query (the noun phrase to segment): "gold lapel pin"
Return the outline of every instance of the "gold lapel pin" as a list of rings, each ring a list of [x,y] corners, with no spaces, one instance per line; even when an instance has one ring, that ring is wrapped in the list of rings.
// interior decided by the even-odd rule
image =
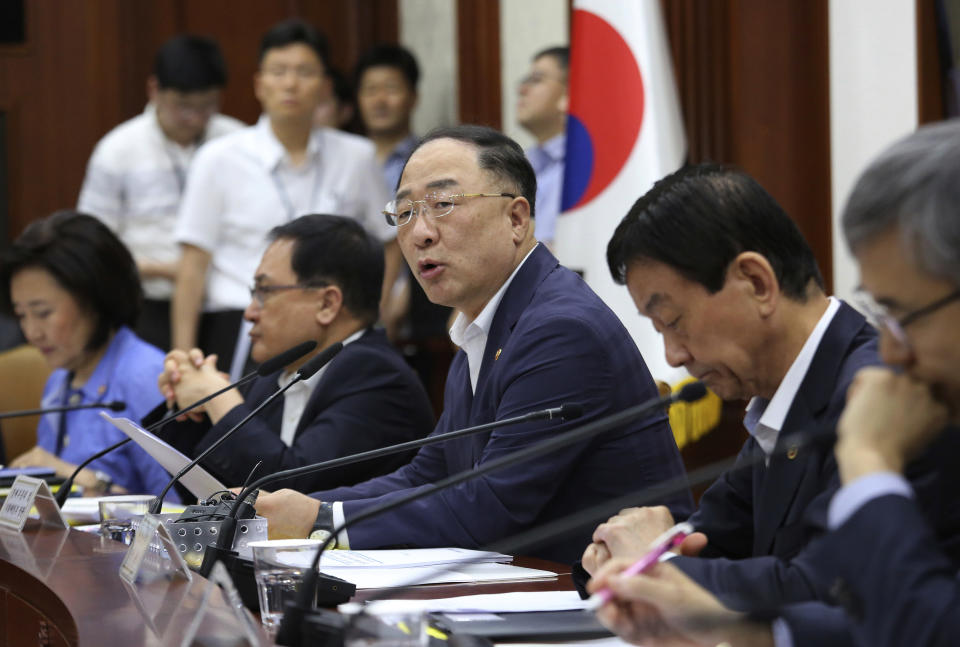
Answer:
[[[499,357],[502,351],[502,348],[497,349],[497,350],[495,354],[494,361],[498,360]]]
[[[787,459],[792,460],[796,458],[798,454],[798,446],[794,446],[789,448],[787,454]]]

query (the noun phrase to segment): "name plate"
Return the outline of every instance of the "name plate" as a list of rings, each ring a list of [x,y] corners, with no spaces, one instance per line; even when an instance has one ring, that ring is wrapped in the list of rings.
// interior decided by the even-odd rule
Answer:
[[[202,621],[208,610],[210,595],[215,586],[220,588],[223,599],[230,609],[245,637],[247,644],[253,647],[261,645],[257,624],[250,613],[245,608],[237,590],[227,570],[219,560],[214,566],[209,577],[210,584],[206,587],[196,613],[187,630],[181,642],[181,647],[189,647],[193,645]]]
[[[47,484],[44,480],[24,475],[18,475],[15,480],[0,511],[0,526],[21,532],[33,508],[36,507],[42,524],[60,528],[70,528],[54,498]]]
[[[145,515],[140,521],[133,540],[123,559],[119,571],[121,579],[132,585],[139,579],[149,581],[162,577],[173,577],[182,576],[188,581],[192,581],[192,575],[185,561],[177,549],[161,515]],[[163,556],[165,551],[169,559]]]

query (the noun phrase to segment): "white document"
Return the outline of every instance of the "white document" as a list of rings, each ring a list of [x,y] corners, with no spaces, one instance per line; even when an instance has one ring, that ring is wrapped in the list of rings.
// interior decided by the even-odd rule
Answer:
[[[446,598],[420,600],[416,599],[378,600],[367,605],[367,610],[373,613],[386,615],[405,613],[430,612],[485,614],[520,612],[581,610],[586,608],[587,600],[581,600],[576,591],[549,591],[547,592],[511,592],[507,593],[471,595]],[[347,605],[340,605],[348,610],[352,608]]]
[[[618,637],[615,636],[607,638],[603,638],[573,642],[565,641],[559,641],[555,643],[494,643],[498,646],[503,645],[509,645],[509,647],[554,647],[560,645],[564,647],[630,647],[631,643],[627,643]]]
[[[467,561],[480,563],[495,562],[511,562],[513,557],[502,553],[456,548],[426,548],[422,549],[346,550],[333,550],[324,552],[320,565],[321,571],[336,568],[397,568],[446,565]]]
[[[172,475],[176,473],[190,462],[189,458],[162,440],[143,429],[133,421],[125,418],[114,418],[102,411],[100,415],[131,438]],[[189,471],[180,481],[187,489],[199,499],[205,499],[214,493],[227,488],[199,465]]]
[[[394,568],[321,568],[323,572],[343,579],[355,584],[358,590],[363,589],[390,588],[429,584],[464,583],[484,583],[550,579],[557,578],[555,572],[519,567],[508,564],[492,563],[484,563],[464,565],[452,565],[449,570],[436,566],[429,566]]]

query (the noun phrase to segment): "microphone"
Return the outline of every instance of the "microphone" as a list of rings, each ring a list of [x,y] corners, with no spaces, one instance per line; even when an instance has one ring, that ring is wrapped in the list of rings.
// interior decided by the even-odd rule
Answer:
[[[250,569],[232,548],[238,519],[246,518],[261,487],[289,478],[322,471],[413,449],[494,429],[503,426],[543,419],[560,419],[571,420],[582,416],[583,410],[582,405],[573,403],[532,412],[518,416],[389,446],[345,456],[264,476],[252,483],[243,487],[220,525],[216,541],[206,547],[199,571],[202,576],[208,576],[217,561],[223,561],[242,595],[255,599],[255,587],[252,583]],[[319,595],[326,595],[329,602],[347,601],[352,593],[349,584],[331,576],[322,575],[319,579],[321,588]]]
[[[244,385],[259,376],[264,377],[277,371],[311,351],[316,347],[317,341],[309,340],[294,346],[263,362],[256,370],[249,373],[237,381],[175,412],[170,412],[160,420],[146,427],[145,431],[152,432],[166,425],[182,415],[198,407],[212,399],[234,388]],[[132,441],[131,437],[127,437],[89,457],[77,466],[75,470],[61,485],[55,498],[58,506],[62,508],[71,489],[75,479],[82,469],[92,462]],[[115,411],[121,411],[126,408],[124,404],[121,408],[109,407]],[[109,405],[123,404],[115,402]]]
[[[682,475],[676,476],[638,491],[596,504],[545,524],[519,533],[484,546],[479,550],[509,554],[521,553],[546,541],[553,541],[589,524],[595,524],[628,507],[639,507],[656,504],[665,498],[687,490],[693,486],[711,483],[724,474],[734,470],[746,470],[768,459],[764,452],[757,452],[745,459],[736,455],[719,460]],[[438,568],[400,587],[382,591],[366,599],[359,613],[349,618],[345,623],[338,620],[343,616],[337,612],[337,622],[324,622],[325,616],[320,622],[306,623],[306,631],[344,631],[353,624],[371,603],[387,597],[396,597],[409,589],[451,569],[480,561],[481,557]],[[790,453],[801,447],[817,445],[835,440],[836,436],[832,428],[818,427],[811,431],[799,431],[785,437],[770,454],[769,458]],[[704,621],[709,622],[712,618],[706,617]],[[312,639],[320,636],[304,636]]]
[[[233,434],[264,408],[296,383],[311,377],[337,355],[343,348],[343,342],[336,342],[319,353],[300,368],[290,382],[270,396],[193,460],[181,469],[168,483],[154,501],[150,509],[150,514],[159,514],[165,496],[169,490],[180,478],[221,445]]]
[[[706,387],[700,381],[687,384],[677,392],[652,399],[640,404],[492,460],[428,485],[416,488],[414,492],[366,509],[337,527],[318,547],[310,568],[306,571],[295,603],[289,606],[281,621],[276,641],[279,645],[300,645],[300,631],[304,614],[312,609],[312,601],[319,572],[319,563],[323,553],[341,532],[351,526],[440,491],[539,456],[610,430],[657,409],[679,401],[690,402],[700,399],[706,394]]]
[[[543,419],[552,419],[573,420],[583,415],[583,407],[576,402],[555,407],[532,412],[518,416],[449,432],[428,436],[424,438],[357,453],[305,466],[290,469],[264,476],[244,488],[237,497],[234,505],[230,512],[230,516],[236,518],[240,502],[244,501],[256,490],[266,485],[289,478],[322,471],[398,453],[458,438],[488,431],[504,426]],[[218,547],[224,548],[224,539],[222,533],[217,542]]]
[[[33,409],[4,412],[0,413],[0,419],[12,418],[46,414],[48,413],[67,412],[77,410],[97,408],[106,408],[118,412],[125,410],[127,406],[126,402],[120,401],[112,401],[108,402],[101,402]]]

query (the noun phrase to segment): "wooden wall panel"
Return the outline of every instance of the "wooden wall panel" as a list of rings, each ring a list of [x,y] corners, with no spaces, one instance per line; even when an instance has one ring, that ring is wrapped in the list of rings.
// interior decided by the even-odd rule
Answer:
[[[795,220],[814,251],[829,290],[832,283],[832,268],[828,21],[827,0],[769,2],[765,0],[665,0],[663,5],[688,137],[690,162],[712,161],[735,164],[757,178]]]
[[[14,238],[29,221],[75,204],[87,160],[96,141],[112,127],[142,111],[146,101],[145,84],[152,67],[154,52],[165,39],[184,31],[212,36],[220,42],[229,68],[230,80],[223,97],[222,110],[248,122],[256,120],[260,109],[251,89],[261,34],[274,23],[286,17],[299,16],[321,28],[330,38],[332,62],[348,73],[358,53],[376,42],[398,40],[398,0],[156,0],[131,2],[126,0],[27,0],[27,45],[0,49],[0,111],[7,113],[8,145],[5,153],[10,171],[9,224],[7,235]]]
[[[499,3],[491,0],[459,0],[457,7],[458,42],[459,116],[461,122],[486,125],[497,129],[501,129],[501,91]]]
[[[944,119],[948,112],[943,90],[944,86],[944,55],[948,60],[951,55],[949,49],[943,53],[939,39],[937,20],[937,9],[935,0],[916,0],[918,79],[918,121],[920,125]]]

